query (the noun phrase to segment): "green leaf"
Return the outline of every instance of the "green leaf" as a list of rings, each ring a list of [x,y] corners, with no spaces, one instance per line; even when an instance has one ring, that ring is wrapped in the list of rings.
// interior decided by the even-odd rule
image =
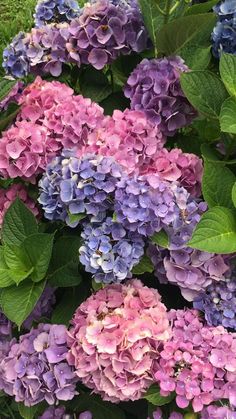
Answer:
[[[21,403],[16,404],[18,405],[19,412],[22,418],[27,419],[33,419],[37,417],[35,415],[39,413],[41,407],[40,404],[38,404],[34,406],[28,407]]]
[[[4,288],[10,286],[14,284],[14,282],[10,274],[9,268],[8,267],[5,261],[4,254],[4,250],[2,246],[0,248],[0,288]]]
[[[203,70],[207,68],[209,64],[211,57],[211,46],[205,47],[204,47],[197,45],[189,45],[186,47],[182,48],[180,53],[181,57],[182,58],[183,58],[187,66],[192,70]]]
[[[236,182],[235,182],[232,189],[232,200],[235,207],[236,207]]]
[[[222,53],[220,59],[220,64],[219,66],[221,78],[224,84],[230,95],[235,96],[236,96],[236,56],[232,54],[224,53]]]
[[[83,73],[80,78],[80,88],[83,96],[87,97],[96,102],[100,102],[109,96],[112,92],[112,88],[110,84],[106,75],[100,71],[97,70],[92,67],[88,67]]]
[[[154,405],[158,406],[162,406],[169,403],[170,402],[174,399],[175,395],[175,393],[171,393],[169,396],[165,396],[165,397],[160,395],[160,388],[157,386],[159,385],[154,384],[148,389],[146,393],[143,397],[144,398]]]
[[[224,206],[230,208],[234,208],[231,195],[233,186],[236,179],[235,175],[226,167],[205,160],[204,167],[204,172],[202,184],[202,188],[204,200],[208,203],[209,208],[216,206]]]
[[[26,237],[32,234],[37,233],[37,224],[34,216],[30,210],[23,204],[21,200],[17,198],[9,208],[6,213],[4,218],[2,232],[2,239],[4,243],[9,245],[18,246],[23,242]]]
[[[153,233],[155,234],[151,237],[151,241],[156,244],[164,248],[168,248],[169,246],[169,238],[167,234],[164,230],[159,231],[161,232]]]
[[[224,133],[225,132],[236,134],[236,99],[232,97],[226,99],[223,104],[221,109],[220,116],[220,123],[221,129]]]
[[[118,109],[123,111],[124,110],[127,108],[129,108],[130,104],[129,100],[124,96],[123,92],[116,92],[114,93],[113,93],[100,103],[100,106],[102,106],[106,115],[112,115],[114,110]]]
[[[209,43],[211,33],[216,21],[216,15],[207,13],[205,14],[201,14],[181,17],[170,22],[162,27],[160,31],[156,35],[156,43],[158,51],[165,53],[166,55],[170,55],[176,53],[182,49],[192,45],[208,45]]]
[[[220,207],[214,207],[204,213],[201,219],[193,233],[192,237],[187,246],[211,253],[220,253],[224,254],[236,252],[236,213],[228,208]]]
[[[28,236],[21,245],[22,250],[26,253],[34,269],[31,275],[32,281],[37,282],[42,280],[45,276],[48,268],[52,253],[53,242],[54,238],[54,234],[39,233]]]
[[[64,324],[68,326],[72,318],[74,313],[78,307],[84,300],[87,296],[87,293],[84,286],[82,285],[74,289],[70,288],[66,290],[65,291],[61,300],[54,310],[52,316],[51,320],[53,324]]]
[[[154,267],[150,259],[147,255],[144,255],[139,263],[132,269],[132,273],[135,275],[140,275],[144,273],[152,273],[154,269]]]
[[[3,289],[1,293],[1,303],[2,309],[4,313],[9,319],[15,323],[20,327],[24,321],[32,311],[41,295],[43,291],[45,286],[45,282],[35,283],[27,280],[23,282],[17,287],[15,286]]]
[[[103,401],[99,396],[90,394],[81,394],[78,398],[74,399],[70,404],[71,408],[76,410],[77,413],[80,413],[84,411],[89,410],[92,414],[94,419],[125,419],[125,414],[119,407],[112,403]]]
[[[51,286],[57,286],[64,287],[75,286],[79,284],[82,279],[78,271],[79,255],[79,248],[81,244],[80,238],[76,236],[62,236],[56,243],[53,249],[52,259],[50,264],[48,278]]]
[[[15,119],[17,115],[20,110],[20,106],[15,103],[10,103],[6,111],[1,112],[0,115],[0,132],[1,132],[7,128]]]
[[[142,58],[138,55],[134,53],[133,53],[127,56],[122,55],[111,64],[111,68],[113,75],[114,83],[122,88],[126,83],[129,76],[136,67],[140,62]]]
[[[4,255],[6,263],[10,269],[14,269],[16,270],[18,269],[23,271],[23,270],[27,271],[28,269],[32,268],[32,265],[30,260],[27,254],[22,248],[22,247],[10,245],[5,244],[7,245],[4,245]]]
[[[192,5],[190,6],[189,7],[185,13],[185,15],[191,15],[205,13],[211,10],[218,2],[218,0],[212,0],[205,2],[206,3]]]
[[[158,0],[158,2],[155,0],[138,0],[142,14],[143,19],[146,27],[149,33],[151,39],[156,51],[157,41],[157,33],[160,29],[164,22],[164,16],[161,12],[161,10],[164,10],[165,6],[165,0]]]
[[[77,222],[85,218],[86,216],[87,215],[83,213],[79,214],[72,214],[70,213],[68,214],[69,222],[72,224]]]
[[[228,94],[221,80],[216,76],[212,73],[208,71],[194,71],[190,72],[182,73],[181,78],[181,86],[187,98],[194,107],[201,113],[211,118],[218,118],[219,116],[222,104],[226,98],[227,98]]]
[[[17,80],[12,80],[8,78],[2,78],[0,81],[0,101],[2,101],[8,94],[12,89],[17,82]]]

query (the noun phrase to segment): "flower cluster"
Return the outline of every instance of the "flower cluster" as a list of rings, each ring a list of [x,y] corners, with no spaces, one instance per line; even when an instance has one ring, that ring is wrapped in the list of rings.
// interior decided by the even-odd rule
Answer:
[[[70,157],[70,153],[65,152],[61,156],[56,158],[52,162],[47,168],[46,173],[39,183],[41,190],[39,201],[42,205],[45,213],[45,217],[51,220],[57,220],[55,219],[65,220],[69,225],[76,226],[80,220],[71,221],[70,216],[76,215],[84,213],[94,216],[94,220],[98,219],[102,220],[106,214],[106,211],[110,209],[113,203],[112,198],[114,195],[116,183],[120,179],[122,171],[118,163],[115,162],[113,158],[91,155],[86,155],[80,159],[74,157]]]
[[[221,406],[215,405],[211,405],[209,406],[204,408],[201,413],[201,419],[213,419],[211,418],[218,419],[236,419],[236,412],[231,410],[227,405]]]
[[[33,310],[24,322],[23,324],[24,328],[30,330],[31,326],[32,327],[34,322],[39,322],[41,318],[50,318],[52,311],[54,303],[55,305],[56,300],[55,293],[55,289],[48,286],[44,289],[44,290],[39,299],[36,305]]]
[[[164,397],[174,391],[176,392],[176,403],[182,409],[186,408],[191,401],[194,412],[201,412],[204,407],[212,403],[221,399],[228,399],[232,406],[236,406],[235,394],[236,388],[236,335],[228,333],[223,327],[213,327],[205,326],[198,316],[198,312],[193,310],[170,310],[169,317],[172,323],[172,337],[168,342],[164,342],[164,347],[160,354],[160,358],[159,362],[156,366],[155,378],[160,386],[160,392]]]
[[[118,223],[108,217],[101,223],[89,223],[84,226],[81,236],[83,239],[83,245],[79,248],[81,262],[84,266],[86,271],[92,273],[96,282],[101,282],[105,283],[118,282],[131,277],[131,271],[134,266],[138,264],[144,253],[144,246],[145,244],[141,236],[137,233],[130,233]]]
[[[17,197],[21,199],[24,203],[32,212],[35,216],[39,216],[39,211],[34,201],[28,196],[27,189],[21,184],[12,184],[9,188],[5,189],[0,189],[0,226],[2,225],[5,213],[7,210]]]
[[[157,408],[152,414],[152,418],[155,419],[163,419],[163,413],[161,409],[159,408]],[[184,419],[184,417],[181,413],[175,412],[171,412],[171,413],[168,417],[168,419]],[[147,419],[151,419],[149,416]]]
[[[131,109],[144,111],[149,119],[166,135],[170,136],[174,135],[177,130],[191,123],[196,114],[196,112],[184,95],[180,85],[180,73],[188,71],[188,68],[180,57],[175,56],[167,58],[150,60],[144,59],[134,70],[129,77],[124,92],[127,98],[130,98],[131,104]]]
[[[218,3],[214,8],[214,10],[218,17],[217,23],[213,30],[212,36],[212,40],[213,52],[214,56],[218,58],[222,52],[234,54],[236,53],[236,19],[235,0],[226,0]]]
[[[12,40],[8,47],[4,49],[3,56],[3,67],[6,73],[10,74],[14,77],[19,78],[23,77],[28,74],[30,69],[29,62],[27,56],[27,51],[29,43],[27,38],[23,32],[19,32]]]
[[[46,24],[53,23],[65,22],[70,21],[79,15],[80,9],[76,0],[39,0],[36,6],[35,11],[34,17],[35,21],[35,26],[40,27]]]
[[[36,329],[32,329],[29,333],[20,336],[18,343],[14,338],[10,344],[10,349],[8,355],[1,361],[0,365],[2,382],[1,387],[6,393],[15,397],[16,402],[22,402],[27,406],[32,406],[46,400],[48,404],[53,404],[58,400],[70,400],[76,395],[75,384],[77,380],[73,368],[69,366],[66,360],[68,349],[66,342],[67,336],[65,326],[61,325],[40,324]]]
[[[50,406],[43,414],[43,415],[38,418],[41,419],[66,419],[64,418],[68,416],[65,416],[65,407],[63,406],[56,407]],[[93,416],[91,412],[87,411],[86,411],[79,414],[78,419],[93,419]]]
[[[153,381],[153,372],[156,359],[159,355],[159,350],[163,342],[169,338],[170,334],[169,324],[165,306],[161,303],[159,294],[156,290],[148,288],[142,285],[141,281],[133,280],[123,285],[110,285],[99,291],[82,303],[75,313],[72,323],[72,327],[69,332],[68,343],[70,350],[67,357],[69,364],[74,365],[78,376],[87,387],[100,394],[104,400],[114,401],[138,400]]]
[[[204,292],[197,296],[193,304],[196,309],[203,311],[208,324],[214,326],[222,325],[226,328],[232,329],[236,331],[236,282],[234,277],[223,281],[214,281]]]

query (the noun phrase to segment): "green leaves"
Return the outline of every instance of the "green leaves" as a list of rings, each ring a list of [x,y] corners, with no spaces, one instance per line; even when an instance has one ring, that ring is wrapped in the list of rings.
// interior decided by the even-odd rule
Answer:
[[[14,86],[15,85],[17,81],[13,79],[13,80],[6,78],[2,78],[0,81],[0,101],[2,101],[8,94]]]
[[[160,388],[155,384],[148,389],[146,393],[143,397],[144,398],[154,405],[158,406],[162,406],[166,404],[167,404],[174,399],[175,395],[176,394],[172,393],[168,396],[165,397],[160,395]]]
[[[176,54],[183,48],[194,44],[199,46],[209,44],[210,36],[211,33],[216,21],[214,14],[204,13],[206,14],[200,14],[182,17],[178,18],[163,26],[156,36],[156,43],[158,51],[165,53],[167,55]]]
[[[29,236],[23,241],[22,247],[28,256],[30,261],[33,268],[33,273],[32,271],[31,277],[32,281],[37,282],[42,280],[45,276],[48,268],[52,253],[54,235],[50,234],[41,233],[37,233]]]
[[[156,50],[156,47],[158,43],[157,33],[160,29],[163,24],[164,20],[164,16],[161,12],[163,9],[165,5],[165,1],[163,0],[158,0],[158,2],[155,0],[139,0],[139,3],[145,25],[149,33],[151,39]]]
[[[196,14],[205,13],[211,10],[218,2],[218,0],[212,0],[205,2],[206,3],[192,5],[188,8],[185,14],[186,15],[191,15]]]
[[[223,83],[219,78],[212,73],[208,71],[194,71],[190,72],[181,74],[181,86],[186,96],[192,105],[201,113],[211,118],[218,118],[220,113],[222,104],[228,95]]]
[[[139,263],[132,269],[132,273],[135,275],[140,275],[147,272],[150,273],[152,273],[154,269],[154,267],[149,257],[145,255],[144,255]]]
[[[83,73],[80,78],[80,86],[82,94],[87,97],[96,102],[100,102],[109,96],[112,92],[112,88],[110,84],[106,75],[100,71],[97,70],[92,67],[88,67]]]
[[[204,164],[204,173],[202,185],[202,189],[204,198],[207,202],[209,207],[220,206],[224,206],[230,208],[234,208],[231,194],[232,188],[236,179],[235,175],[227,168],[216,163],[209,162],[206,160]]]
[[[169,244],[169,239],[167,233],[163,230],[159,231],[161,232],[156,233],[151,237],[151,241],[156,244],[164,248],[168,248]]]
[[[203,251],[216,253],[220,253],[224,254],[231,253],[236,251],[236,219],[235,212],[228,208],[217,206],[207,211],[202,217],[195,230],[191,239],[188,244],[189,246]]]
[[[236,56],[231,54],[224,53],[221,55],[219,68],[220,70],[220,74],[223,82],[230,95],[235,96],[236,96]]]
[[[15,286],[3,289],[1,293],[1,306],[4,313],[10,320],[14,322],[20,327],[24,321],[32,311],[42,293],[45,286],[45,282],[35,283],[27,280],[23,282],[17,287]]]
[[[0,247],[0,288],[2,288],[10,286],[14,284],[14,279],[13,281],[12,276],[8,266],[7,265],[5,261],[4,255],[4,251],[3,247]]]
[[[234,204],[234,207],[236,207],[236,182],[235,182],[232,189],[232,200]]]
[[[19,412],[22,418],[27,419],[32,419],[36,418],[35,414],[36,415],[37,414],[37,418],[39,413],[43,413],[43,410],[47,408],[46,407],[43,402],[34,406],[28,407],[26,406],[22,403],[17,403]]]
[[[223,104],[221,109],[220,116],[220,121],[221,131],[236,134],[236,98],[231,97],[227,99],[226,99]]]
[[[86,394],[81,394],[78,398],[73,400],[70,405],[73,408],[75,408],[77,413],[79,413],[88,410],[92,413],[94,419],[125,419],[125,413],[117,406],[115,404],[103,401],[100,397],[96,395]]]

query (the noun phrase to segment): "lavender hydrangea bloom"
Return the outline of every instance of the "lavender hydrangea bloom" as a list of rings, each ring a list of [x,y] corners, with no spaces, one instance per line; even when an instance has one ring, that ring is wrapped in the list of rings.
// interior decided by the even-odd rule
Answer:
[[[30,65],[29,66],[29,61],[27,55],[27,51],[29,44],[29,40],[23,32],[19,32],[13,39],[9,46],[4,49],[3,56],[3,67],[6,73],[18,78],[24,77],[28,74]]]
[[[43,414],[44,415],[39,416],[39,418],[37,419],[63,419],[64,417],[65,412],[65,408],[66,407],[62,406],[57,407],[51,406],[48,408],[47,408]]]
[[[212,326],[216,326],[221,325],[225,327],[231,329],[236,330],[236,282],[234,278],[223,281],[217,282],[215,281],[207,288],[205,293],[201,293],[195,300],[193,304],[195,308],[199,310],[204,312],[207,323]]]
[[[105,283],[118,282],[131,277],[131,270],[140,260],[144,253],[144,242],[141,236],[137,233],[128,232],[118,223],[112,220],[112,218],[107,217],[102,224],[92,223],[85,224],[84,229],[81,235],[84,241],[79,250],[80,254],[80,260],[87,272],[91,272],[96,282],[103,282]]]
[[[100,0],[84,7],[83,12],[79,18],[72,21],[70,27],[70,39],[67,48],[72,58],[76,61],[77,56],[85,64],[90,64],[97,69],[101,69],[106,65],[110,63],[121,54],[128,54],[132,51],[140,52],[147,48],[148,40],[148,36],[137,3],[119,2],[114,4],[108,0]]]
[[[136,231],[145,236],[152,236],[156,231],[160,231],[162,227],[171,223],[174,219],[175,199],[174,194],[171,189],[169,182],[161,181],[158,176],[152,175],[148,175],[146,176],[136,176],[132,178],[124,177],[118,182],[115,197],[115,203],[114,207],[117,219],[125,228],[131,231]]]
[[[196,112],[185,96],[180,85],[180,74],[189,70],[180,57],[168,57],[170,58],[152,59],[153,60],[144,59],[134,70],[129,77],[126,86],[124,90],[125,96],[131,100],[131,109],[144,111],[149,119],[155,124],[159,126],[160,130],[167,136],[173,136],[179,128],[183,127],[191,123],[196,114]]]
[[[71,224],[69,214],[75,215],[76,214],[87,213],[101,220],[106,215],[106,211],[112,207],[112,201],[117,181],[121,178],[122,170],[120,166],[110,157],[106,157],[91,155],[86,155],[81,159],[73,157],[66,157],[68,154],[63,153],[62,156],[55,158],[47,168],[46,174],[39,183],[41,191],[39,201],[42,205],[45,213],[45,217],[51,220],[55,220],[59,219],[67,222],[67,224],[74,227],[80,222],[78,220]]]
[[[16,402],[22,402],[27,406],[32,406],[46,400],[48,404],[53,404],[59,400],[70,400],[75,396],[76,392],[75,385],[77,380],[73,368],[68,365],[66,358],[68,352],[67,341],[67,328],[63,325],[40,324],[36,329],[32,329],[29,333],[20,336],[18,343],[14,338],[10,344],[10,349],[8,355],[1,361],[0,365],[2,382],[0,387],[8,394],[15,397]]]
[[[76,17],[80,14],[80,9],[78,4],[76,0],[39,0],[36,6],[34,17],[35,19],[35,26],[40,27],[46,24],[53,23],[65,22],[70,21]]]
[[[220,2],[214,7],[214,11],[218,16],[218,20],[212,34],[212,43],[213,49],[212,49],[214,56],[218,58],[221,52],[236,54],[236,15],[235,0],[227,0]]]
[[[24,328],[29,330],[32,326],[33,322],[37,322],[38,321],[43,317],[49,318],[52,312],[53,306],[54,305],[56,301],[55,294],[55,289],[50,287],[46,287],[43,292],[32,312],[24,322],[23,324]]]
[[[1,310],[0,311],[0,342],[11,339],[12,329],[12,325],[11,321],[7,318]]]

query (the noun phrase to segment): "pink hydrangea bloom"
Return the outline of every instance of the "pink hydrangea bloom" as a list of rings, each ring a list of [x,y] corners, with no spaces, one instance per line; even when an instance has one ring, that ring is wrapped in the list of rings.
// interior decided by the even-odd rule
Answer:
[[[157,290],[146,287],[138,280],[127,281],[125,285],[117,284],[110,285],[99,291],[82,303],[75,313],[72,323],[72,327],[68,334],[68,342],[70,349],[67,359],[70,364],[75,366],[77,375],[88,388],[101,395],[103,399],[114,402],[139,399],[145,391],[153,382],[153,374],[155,361],[158,357],[162,343],[169,338],[170,332],[166,309],[162,302]]]
[[[201,412],[203,408],[213,402],[222,399],[227,399],[232,406],[236,406],[236,334],[227,332],[222,326],[214,327],[205,326],[200,319],[197,311],[191,310],[171,310],[169,314],[169,318],[172,324],[172,337],[169,341],[164,343],[164,348],[160,354],[159,364],[156,364],[157,368],[155,377],[160,386],[161,395],[165,396],[174,391],[176,392],[176,403],[182,409],[187,407],[191,402],[194,412]]]
[[[39,216],[39,211],[34,201],[28,196],[26,188],[21,184],[13,184],[7,189],[0,189],[0,227],[2,223],[5,213],[10,206],[13,201],[18,197],[19,197],[32,212],[35,216]]]
[[[204,408],[202,412],[201,413],[201,419],[236,419],[236,411],[232,411],[228,406],[223,406],[211,405],[209,406]]]
[[[115,110],[112,117],[106,117],[100,127],[96,130],[92,131],[88,138],[88,147],[87,151],[92,152],[97,152],[105,156],[112,156],[131,173],[135,170],[138,169],[140,173],[144,172],[149,165],[154,162],[158,155],[159,151],[163,146],[166,140],[165,136],[160,131],[157,126],[152,125],[148,120],[145,114],[141,111],[134,111],[127,109],[125,111]]]
[[[173,149],[169,151],[163,147],[159,152],[154,161],[149,167],[147,167],[148,172],[157,172],[164,179],[172,182],[178,180],[183,187],[192,195],[197,197],[201,195],[201,184],[203,172],[203,168],[202,161],[199,157],[193,154],[189,153],[185,153],[180,149]]]

